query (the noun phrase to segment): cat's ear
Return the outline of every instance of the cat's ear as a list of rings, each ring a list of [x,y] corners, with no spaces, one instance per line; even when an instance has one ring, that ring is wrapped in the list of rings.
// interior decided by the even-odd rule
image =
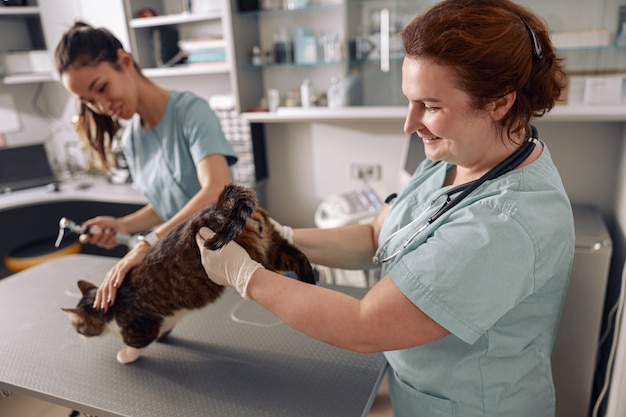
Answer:
[[[97,289],[97,286],[87,281],[81,280],[78,281],[78,286],[81,291],[82,294],[85,295],[91,290],[93,289]]]
[[[62,308],[62,310],[70,319],[73,323],[77,323],[78,322],[83,321],[86,316],[86,312],[82,309],[78,307],[73,307],[75,308]]]

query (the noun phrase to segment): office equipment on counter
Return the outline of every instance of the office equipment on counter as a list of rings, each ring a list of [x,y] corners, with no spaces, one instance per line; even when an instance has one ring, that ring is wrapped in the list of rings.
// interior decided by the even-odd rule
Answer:
[[[383,201],[371,187],[364,186],[356,190],[334,194],[327,196],[320,204],[316,210],[315,215],[315,223],[317,227],[326,228],[337,227],[360,222],[374,217],[384,206]]]
[[[57,179],[50,164],[44,144],[38,144],[16,147],[0,148],[0,193],[42,186],[57,182]]]
[[[0,280],[0,315],[12,320],[0,320],[0,390],[36,397],[100,417],[115,416],[151,417],[189,415],[241,417],[288,416],[292,417],[367,416],[387,366],[383,354],[358,354],[319,342],[289,327],[253,301],[242,299],[233,289],[227,289],[223,296],[213,304],[186,317],[164,342],[151,345],[138,361],[130,365],[120,365],[114,357],[123,343],[113,336],[89,341],[77,334],[60,308],[74,305],[80,296],[76,287],[77,279],[86,279],[98,284],[118,259],[80,254],[63,257]],[[335,288],[360,298],[366,291],[356,288]]]
[[[322,228],[342,226],[371,220],[383,208],[386,197],[395,192],[408,181],[419,165],[425,158],[422,140],[416,133],[406,135],[398,178],[393,187],[389,188],[384,188],[370,184],[363,184],[354,190],[332,194],[324,198],[316,210],[314,219],[316,226]]]

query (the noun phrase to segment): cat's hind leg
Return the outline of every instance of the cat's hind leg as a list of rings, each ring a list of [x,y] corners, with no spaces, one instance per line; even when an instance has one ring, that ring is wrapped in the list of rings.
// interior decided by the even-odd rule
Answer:
[[[161,327],[160,333],[157,339],[158,342],[164,341],[171,332],[177,323],[184,317],[189,314],[189,310],[180,310],[172,315],[164,318]]]
[[[299,249],[292,245],[286,244],[276,253],[273,266],[277,269],[288,271],[292,271],[297,275],[297,279],[300,281],[315,285],[316,283],[316,277],[312,267],[307,257]]]
[[[145,348],[136,348],[128,346],[118,352],[116,356],[117,361],[123,364],[131,363],[137,360]]]

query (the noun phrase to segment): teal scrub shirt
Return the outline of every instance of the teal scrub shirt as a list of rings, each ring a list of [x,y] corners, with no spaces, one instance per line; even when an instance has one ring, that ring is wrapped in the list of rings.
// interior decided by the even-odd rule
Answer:
[[[123,151],[135,185],[145,196],[162,219],[166,221],[176,214],[201,188],[197,177],[196,164],[209,155],[220,154],[225,156],[230,167],[237,162],[237,156],[223,134],[219,120],[206,101],[192,93],[172,91],[169,96],[166,111],[161,121],[153,129],[145,129],[141,127],[140,115],[135,114],[122,136]]]
[[[485,183],[416,237],[400,255],[383,265],[383,276],[388,274],[404,295],[452,335],[426,345],[384,353],[390,365],[389,386],[395,417],[462,417],[555,417],[555,398],[550,361],[551,351],[569,278],[574,252],[574,227],[571,206],[548,150],[544,144],[542,154],[535,162]],[[427,209],[430,202],[450,187],[441,188],[450,165],[428,161],[423,162],[393,203],[380,232],[379,243],[389,255],[399,249],[421,224],[412,224],[383,244],[390,235],[420,216],[424,219],[433,214],[436,209]]]

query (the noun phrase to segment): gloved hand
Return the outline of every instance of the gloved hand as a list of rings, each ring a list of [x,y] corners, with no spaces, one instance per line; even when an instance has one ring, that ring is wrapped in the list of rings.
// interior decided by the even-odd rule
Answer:
[[[290,244],[294,244],[293,240],[294,232],[292,228],[291,227],[282,225],[272,218],[270,217],[269,221],[273,226],[285,240],[287,240]]]
[[[201,261],[206,273],[211,280],[220,285],[234,287],[242,297],[247,298],[246,290],[251,276],[257,269],[264,268],[261,264],[253,260],[243,248],[235,242],[230,242],[220,249],[215,251],[204,248],[204,241],[214,235],[213,231],[206,227],[202,227],[196,236],[196,241],[201,253]]]

